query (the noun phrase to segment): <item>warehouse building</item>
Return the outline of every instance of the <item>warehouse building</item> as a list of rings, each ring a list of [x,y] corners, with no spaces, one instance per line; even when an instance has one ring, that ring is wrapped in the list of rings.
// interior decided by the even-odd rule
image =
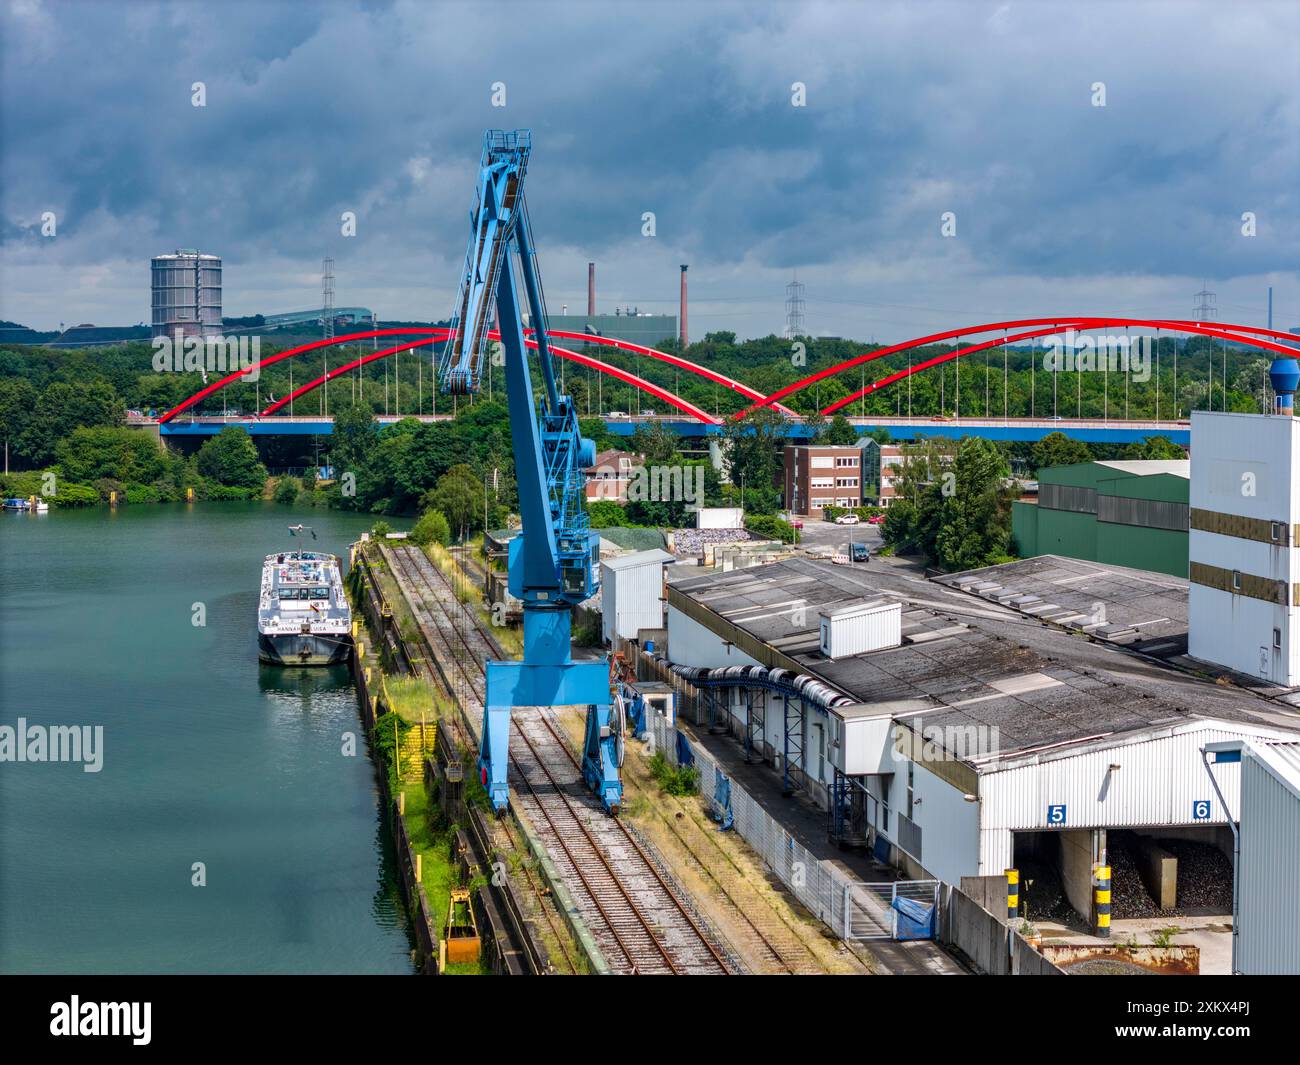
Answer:
[[[832,834],[843,844],[866,844],[913,875],[930,875],[956,885],[965,876],[994,876],[1025,863],[1047,867],[1078,914],[1093,917],[1094,872],[1114,849],[1134,856],[1132,876],[1141,876],[1152,899],[1178,899],[1178,864],[1161,844],[1169,840],[1215,852],[1230,871],[1231,837],[1226,813],[1206,778],[1199,753],[1206,744],[1227,740],[1274,742],[1300,739],[1283,713],[1255,712],[1260,700],[1101,644],[1083,643],[1059,628],[1018,622],[1015,610],[936,585],[921,587],[903,573],[863,573],[799,558],[754,570],[696,577],[674,573],[668,588],[667,666],[696,667],[729,684],[721,690],[679,685],[697,723],[728,731],[826,810]],[[793,698],[780,689],[785,676],[811,678],[819,695]],[[1220,783],[1230,809],[1237,801],[1237,777],[1229,772]],[[1231,895],[1231,872],[1225,874],[1220,898]]]
[[[1206,770],[1218,781],[1226,766],[1239,767],[1240,782],[1239,829],[1239,851],[1237,863],[1237,903],[1234,918],[1234,973],[1250,975],[1300,975],[1300,911],[1295,902],[1295,886],[1300,880],[1300,744],[1233,741],[1209,745]]]
[[[1135,461],[1102,461],[1043,468],[1038,471],[1038,500],[1012,502],[1012,532],[1017,554],[1023,557],[1051,554],[1186,577],[1188,570],[1189,483],[1191,463],[1187,460]]]

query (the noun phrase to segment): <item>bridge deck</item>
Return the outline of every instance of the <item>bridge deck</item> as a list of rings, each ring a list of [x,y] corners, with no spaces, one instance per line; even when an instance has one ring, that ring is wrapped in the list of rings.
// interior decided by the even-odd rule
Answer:
[[[1158,434],[1186,447],[1191,442],[1189,421],[1050,418],[947,418],[882,416],[848,418],[858,430],[885,429],[897,440],[912,440],[926,436],[956,438],[969,435],[995,440],[1034,442],[1055,431],[1079,440],[1096,443],[1133,443]],[[240,426],[253,435],[327,435],[332,433],[333,419],[326,415],[257,418],[212,416],[178,417],[160,426],[156,419],[133,417],[127,419],[128,426],[156,427],[163,436],[212,436],[228,426]],[[657,423],[687,438],[720,435],[724,427],[690,421],[674,415],[604,417],[607,428],[615,435],[629,436],[641,425]],[[426,423],[453,420],[451,414],[425,415],[378,415],[379,424],[392,424],[410,417]],[[806,439],[809,430],[802,421],[793,421],[789,434],[792,439]]]

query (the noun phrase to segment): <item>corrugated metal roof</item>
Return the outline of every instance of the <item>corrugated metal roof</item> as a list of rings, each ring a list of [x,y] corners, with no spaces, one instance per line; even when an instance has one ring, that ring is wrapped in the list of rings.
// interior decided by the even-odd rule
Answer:
[[[1249,744],[1249,753],[1298,798],[1300,798],[1300,743],[1256,743]]]
[[[1168,474],[1186,479],[1190,477],[1190,460],[1109,460],[1097,462],[1099,465],[1137,476]]]
[[[622,570],[662,562],[674,562],[674,556],[660,549],[652,549],[624,555],[602,561],[602,565],[612,570]]]
[[[1208,718],[1232,724],[1270,724],[1282,714],[1243,691],[1213,684],[1079,639],[1059,629],[934,586],[925,587],[888,567],[867,571],[796,558],[756,569],[692,576],[690,570],[670,571],[670,600],[683,595],[716,618],[731,640],[743,634],[761,645],[780,649],[798,668],[839,689],[858,702],[876,704],[899,700],[920,700],[927,708],[921,716],[925,725],[996,729],[998,755],[1105,739],[1109,742]],[[831,661],[811,649],[821,612],[883,596],[901,601],[903,646]],[[695,619],[709,625],[708,614]]]

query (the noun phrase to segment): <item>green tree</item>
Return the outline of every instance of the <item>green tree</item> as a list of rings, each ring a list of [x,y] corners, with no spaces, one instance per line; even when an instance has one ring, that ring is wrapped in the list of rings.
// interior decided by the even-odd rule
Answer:
[[[10,450],[28,428],[37,399],[37,392],[34,386],[24,378],[0,378],[0,437],[3,441],[4,457],[4,471],[8,473]]]
[[[587,510],[590,526],[594,528],[606,528],[625,527],[631,524],[624,506],[612,500],[596,500],[588,503]]]
[[[856,443],[858,436],[857,430],[842,413],[837,412],[832,419],[825,433],[825,442],[830,445],[845,446],[850,446]]]
[[[483,487],[470,466],[458,463],[439,479],[432,495],[433,504],[445,517],[452,529],[457,530],[461,539],[482,520],[482,505]]]
[[[333,411],[334,424],[330,444],[330,454],[337,478],[348,472],[358,475],[373,453],[378,441],[375,429],[375,419],[371,409],[357,404],[349,403]]]
[[[267,469],[261,462],[250,435],[240,427],[229,426],[203,444],[196,456],[196,466],[201,475],[225,486],[247,488],[256,488],[264,484],[267,476]]]
[[[991,442],[973,436],[961,439],[951,467],[941,478],[938,528],[932,560],[948,571],[971,569],[987,565],[1006,554],[1010,538],[1010,519],[1009,498],[1004,482],[1009,472],[1003,456]]]
[[[281,478],[276,486],[273,499],[277,503],[287,505],[295,505],[303,489],[302,481],[294,477],[287,476]]]
[[[34,465],[45,465],[53,459],[58,443],[78,427],[121,426],[125,417],[125,408],[113,387],[104,379],[75,383],[57,381],[47,386],[36,401],[34,412],[24,431],[19,449]]]
[[[159,447],[158,442],[140,430],[126,428],[93,427],[76,429],[56,446],[56,455],[63,477],[75,482],[86,483],[101,479],[111,479],[127,483],[143,484],[153,482],[168,472],[171,465],[167,453]]]
[[[729,420],[723,430],[727,445],[726,459],[729,479],[736,488],[743,488],[746,507],[757,513],[770,513],[776,511],[779,501],[779,494],[775,487],[780,466],[780,448],[787,436],[788,424],[782,416],[768,407],[761,407],[739,420]]]
[[[1128,459],[1149,460],[1178,460],[1187,458],[1187,454],[1183,448],[1163,436],[1151,436],[1140,442],[1128,445],[1123,452],[1124,458]]]
[[[410,539],[417,544],[424,545],[435,543],[445,546],[450,543],[450,528],[446,517],[439,510],[429,509],[424,512],[415,524],[410,533]]]
[[[936,558],[944,487],[954,482],[944,479],[944,474],[950,472],[954,451],[953,442],[941,438],[926,440],[905,450],[903,463],[897,470],[894,483],[899,497],[887,508],[881,536],[899,554],[921,554],[932,561]]]
[[[677,451],[680,440],[676,433],[661,424],[640,425],[629,438],[628,449],[645,457],[648,462],[669,462],[677,457]]]
[[[1036,470],[1048,467],[1081,463],[1093,461],[1094,455],[1086,443],[1071,438],[1060,432],[1051,432],[1034,445],[1031,452],[1033,466]]]
[[[768,514],[747,514],[744,520],[745,528],[749,531],[759,536],[787,543],[793,543],[796,538],[795,529],[786,521],[774,515]]]

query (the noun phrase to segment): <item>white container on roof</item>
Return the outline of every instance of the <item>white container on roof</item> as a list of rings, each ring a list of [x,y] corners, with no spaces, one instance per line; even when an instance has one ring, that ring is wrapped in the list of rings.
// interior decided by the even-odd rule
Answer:
[[[820,647],[821,653],[832,659],[836,659],[898,646],[901,644],[901,604],[896,601],[878,599],[847,604],[819,612]]]

